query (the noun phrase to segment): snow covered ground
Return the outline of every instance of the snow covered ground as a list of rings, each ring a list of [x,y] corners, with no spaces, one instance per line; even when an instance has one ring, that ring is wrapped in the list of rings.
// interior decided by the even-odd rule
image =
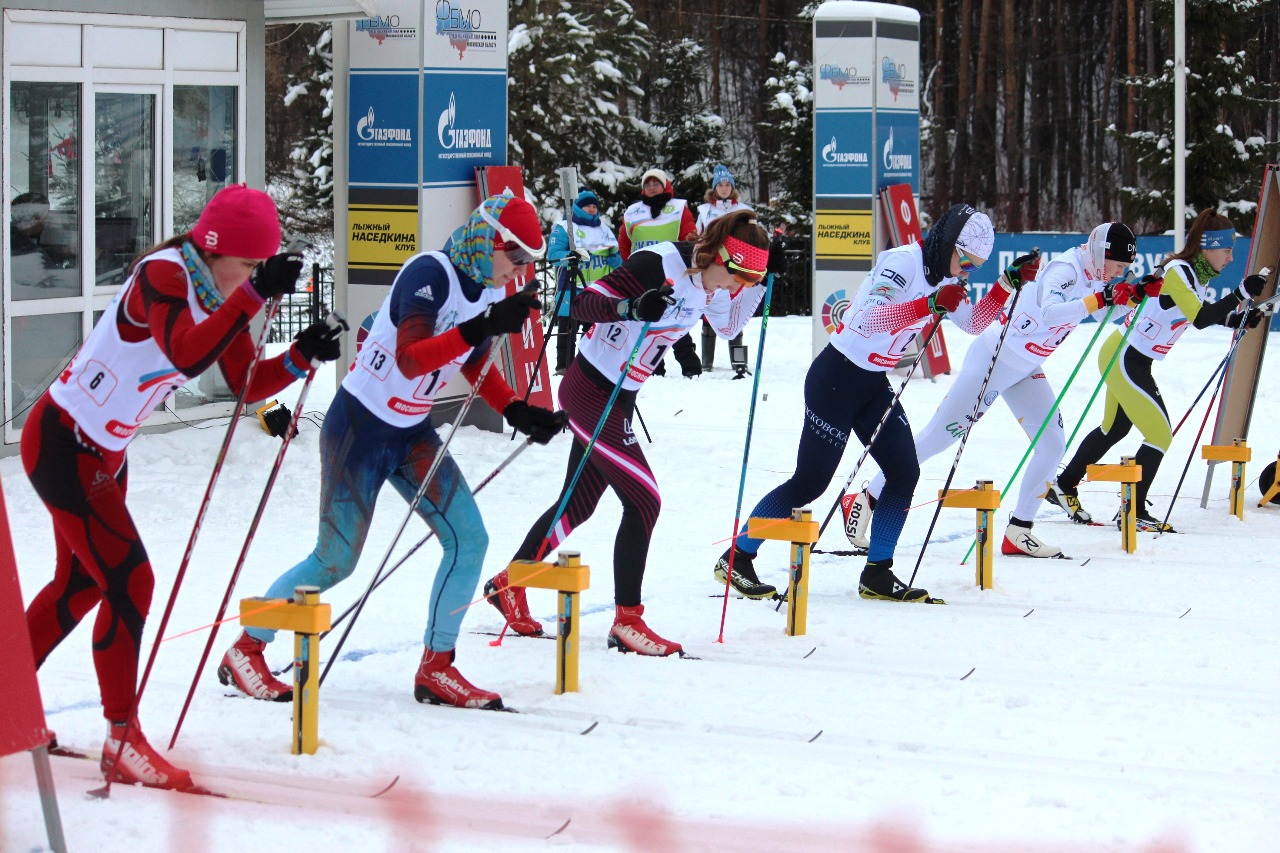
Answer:
[[[464,675],[527,714],[467,712],[418,705],[410,693],[438,549],[429,544],[374,596],[322,692],[321,749],[315,757],[289,755],[290,707],[228,697],[213,671],[236,626],[223,627],[172,756],[175,763],[244,782],[296,779],[283,807],[116,787],[107,802],[87,799],[95,765],[63,759],[55,768],[69,849],[107,851],[293,849],[330,850],[1278,850],[1280,833],[1280,578],[1271,548],[1280,543],[1280,507],[1257,509],[1253,482],[1244,525],[1227,513],[1228,470],[1218,469],[1208,510],[1197,507],[1206,467],[1197,458],[1172,518],[1181,535],[1141,536],[1137,554],[1125,555],[1114,527],[1077,527],[1046,505],[1035,531],[1076,558],[1073,562],[997,558],[994,591],[976,589],[971,566],[959,565],[973,527],[970,511],[944,512],[917,580],[951,605],[937,608],[862,601],[855,593],[861,559],[815,556],[807,636],[788,638],[773,604],[730,599],[723,644],[716,643],[722,607],[711,569],[731,533],[752,382],[732,380],[723,343],[716,370],[692,382],[675,376],[648,382],[639,400],[664,501],[646,579],[646,619],[704,660],[643,659],[609,653],[604,642],[612,613],[610,557],[619,510],[612,496],[569,542],[593,568],[593,588],[584,595],[580,694],[553,696],[553,642],[463,634],[457,660]],[[219,424],[140,438],[131,447],[130,503],[158,572],[147,653],[224,428]],[[170,625],[170,634],[206,624],[216,611],[278,442],[247,421],[241,425]],[[743,512],[791,472],[802,414],[801,385],[810,360],[809,318],[775,318],[770,323]],[[317,507],[317,427],[303,422],[234,596],[256,595],[311,548]],[[500,568],[562,482],[568,437],[528,450],[478,498],[492,537],[486,576]],[[39,674],[48,721],[64,745],[98,750],[104,733],[85,623],[51,657]],[[48,580],[54,555],[49,520],[13,456],[0,462],[25,597]],[[153,743],[166,743],[203,644],[203,633],[164,644],[140,717]],[[0,760],[0,849],[31,852],[47,845],[27,756]],[[1227,350],[1227,329],[1188,333],[1156,374],[1176,422]],[[1006,407],[998,403],[967,446],[956,484],[990,478],[1003,487],[1027,443]],[[357,574],[326,596],[338,613],[362,591],[404,515],[405,504],[387,490]],[[475,484],[517,447],[507,437],[465,427],[451,448]],[[1280,395],[1263,390],[1254,415],[1252,480],[1275,451]],[[1160,511],[1167,505],[1200,423],[1204,402],[1179,434],[1152,493]],[[903,399],[913,424],[923,426],[951,383],[914,378]],[[898,551],[899,574],[909,576],[932,513],[928,504],[912,512]],[[1097,379],[1092,354],[1063,403],[1068,429],[1074,426]],[[1092,336],[1091,325],[1077,332],[1047,366],[1059,389]],[[1112,486],[1086,483],[1081,496],[1096,518],[1109,519],[1118,502]],[[757,562],[765,581],[785,585],[786,548],[773,542]],[[916,502],[936,494],[952,461],[951,452],[926,463]],[[502,620],[480,604],[463,627],[496,632]],[[970,339],[947,325],[952,363],[958,366]],[[554,598],[534,591],[534,614],[550,623]],[[377,801],[333,792],[373,792],[399,775],[397,787]],[[333,389],[316,387],[306,408],[323,411]],[[813,508],[820,519],[835,500],[838,481]],[[268,658],[281,667],[293,652],[282,640]],[[819,547],[841,548],[844,540],[834,525]],[[754,364],[760,320],[746,331]],[[400,550],[425,530],[415,519]],[[847,451],[841,481],[862,448]],[[1080,436],[1101,418],[1098,401]]]

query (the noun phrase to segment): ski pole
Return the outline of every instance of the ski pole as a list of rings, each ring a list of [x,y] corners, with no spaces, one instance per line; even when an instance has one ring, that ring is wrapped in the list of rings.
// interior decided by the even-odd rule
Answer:
[[[583,472],[628,374],[646,339],[652,322],[645,322],[634,346],[613,388],[595,428],[586,446],[582,457],[568,485],[536,554],[533,560],[540,561],[549,549],[556,528],[565,512],[574,489]],[[678,312],[683,299],[676,306]],[[570,426],[572,430],[572,420]]]
[[[1069,376],[1067,381],[1040,425],[1001,493],[1003,495],[1010,488],[1033,451],[1036,444],[1060,405],[1061,401],[1071,386],[1080,369],[1102,332],[1107,329],[1110,317],[1114,309],[1114,305],[1110,305],[1098,327]],[[976,545],[976,539],[971,542],[960,564],[966,564]]]
[[[439,448],[428,470],[409,505],[407,511],[391,541],[386,553],[382,559],[369,584],[357,602],[353,616],[340,638],[321,674],[320,681],[322,685],[334,663],[339,657],[340,651],[359,617],[372,591],[379,581],[396,545],[426,492],[428,487],[446,456],[448,447],[476,397],[486,374],[496,361],[500,350],[496,340],[492,340],[489,353],[477,377],[458,411],[448,434]]]
[[[1136,326],[1140,315],[1147,302],[1145,295],[1128,320],[1126,329],[1122,336],[1116,351],[1113,353],[1101,375],[1100,379],[1083,409],[1075,427],[1067,440],[1065,447],[1069,448],[1074,440],[1098,394],[1104,386],[1108,377],[1118,358],[1123,351],[1130,334]]]
[[[1016,307],[1021,294],[1021,285],[1013,295],[1013,299],[1007,310],[1009,321],[1005,324],[999,336],[996,347],[979,390],[968,426],[963,433],[949,472],[942,489],[944,495],[948,492],[959,465],[960,460],[968,439],[979,418],[979,413],[987,388],[1013,320]],[[925,535],[924,541],[908,584],[909,587],[913,585],[941,511],[944,502],[940,499],[936,503],[935,510]]]
[[[1193,401],[1184,415],[1172,432],[1175,436],[1210,386],[1215,384],[1219,371],[1224,371],[1232,358],[1239,344],[1243,340],[1245,321],[1248,315],[1248,307],[1241,316],[1240,326],[1233,333],[1232,342],[1226,355],[1219,363],[1208,381]]]
[[[527,402],[532,392],[534,385],[533,379],[537,376],[545,357],[550,341],[555,334],[563,334],[563,331],[556,332],[557,327],[561,325],[559,312],[562,302],[569,293],[569,289],[567,288],[557,293],[553,314],[538,355],[534,363],[529,382],[523,400]],[[576,268],[576,255],[570,263]],[[514,428],[510,439],[514,440],[516,433]]]
[[[203,520],[228,452],[230,443],[246,403],[246,396],[262,357],[272,324],[280,308],[282,297],[278,296],[268,301],[264,319],[264,324],[245,374],[243,386],[236,398],[231,417],[201,502],[165,608],[162,614],[154,643],[132,701],[125,730],[120,739],[120,745],[113,762],[118,763],[128,737],[136,723],[136,716],[166,628],[198,538]],[[94,797],[109,798],[112,782],[109,776],[105,785],[90,792]]]
[[[1228,365],[1238,346],[1247,331],[1246,322],[1252,299],[1247,299],[1241,316],[1240,325],[1233,334],[1233,341],[1228,353],[1215,372],[1216,382],[1201,425],[1192,444],[1192,448],[1180,476],[1161,526],[1157,533],[1156,539],[1164,532],[1192,461],[1215,402],[1225,380]],[[1193,401],[1192,408],[1196,405]]]
[[[471,491],[476,496],[534,442],[531,436],[521,443],[487,476]],[[434,537],[435,532],[430,530],[376,581],[372,589],[375,590],[388,580],[391,576]],[[337,617],[332,621],[330,629],[320,634],[322,640],[341,624],[357,609],[358,600],[350,605]],[[459,484],[455,483],[453,488],[442,504],[447,510]],[[279,675],[289,671],[294,666],[292,661],[274,674]]]
[[[760,384],[761,370],[775,275],[771,271],[767,277],[766,291],[763,300],[763,309],[760,339],[757,350],[756,370],[753,377],[752,396],[748,415],[741,471],[733,524],[734,536],[729,549],[729,561],[722,604],[719,633],[716,642],[723,643],[729,591],[732,579],[734,558],[737,550],[736,540],[741,519],[741,514],[745,488],[745,481],[753,430],[755,412]]]
[[[933,323],[920,346],[919,355],[913,362],[907,374],[868,440],[852,471],[843,485],[836,499],[821,525],[818,533],[819,539],[825,530],[841,501],[854,481],[862,465],[869,454],[875,441],[914,374],[917,367],[926,357],[926,353],[933,337],[942,322],[939,316],[938,321]]]
[[[169,742],[168,749],[173,749],[193,697],[200,677],[216,639],[219,628],[224,618],[236,585],[280,470],[286,453],[290,445],[318,368],[314,363],[310,368],[301,388],[294,411],[284,434],[258,504],[253,516],[244,542],[232,571],[222,600],[210,629],[208,637]],[[349,331],[349,327],[344,318],[332,311],[325,322],[331,330]]]
[[[638,407],[638,404],[632,408],[641,426],[647,440],[651,445],[653,441]]]

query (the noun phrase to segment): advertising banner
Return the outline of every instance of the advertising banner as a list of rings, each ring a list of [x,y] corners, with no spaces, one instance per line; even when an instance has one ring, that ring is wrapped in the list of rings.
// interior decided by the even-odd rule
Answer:
[[[417,143],[419,78],[415,73],[353,73],[350,78],[349,181],[351,186],[416,187],[419,179]]]
[[[424,77],[423,114],[424,133],[422,182],[425,187],[473,185],[476,167],[505,164],[507,127],[506,114],[506,76],[500,73],[474,73],[427,72]]]

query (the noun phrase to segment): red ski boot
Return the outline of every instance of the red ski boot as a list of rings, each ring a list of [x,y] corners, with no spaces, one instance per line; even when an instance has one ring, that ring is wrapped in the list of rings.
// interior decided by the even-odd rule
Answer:
[[[104,743],[100,765],[104,778],[109,781],[182,791],[195,787],[188,772],[173,766],[148,743],[136,721],[131,727],[123,722],[114,722],[109,725],[109,731]],[[121,739],[128,728],[128,733],[121,750]]]
[[[498,609],[513,632],[522,636],[542,636],[544,632],[541,624],[532,617],[527,601],[525,587],[514,587],[509,585],[508,573],[505,569],[485,583],[484,593],[488,602]]]
[[[241,635],[224,656],[217,672],[222,685],[232,685],[245,694],[256,699],[279,702],[287,702],[293,699],[292,687],[276,679],[265,661],[263,653],[267,644],[242,631]]]
[[[608,647],[616,649],[623,653],[630,652],[652,656],[667,656],[683,652],[681,644],[664,639],[651,630],[643,621],[644,605],[638,605],[631,607],[617,605],[615,620],[608,637]]]
[[[479,689],[467,681],[453,664],[455,650],[433,651],[426,647],[415,678],[414,695],[417,702],[466,708],[474,708],[488,710],[505,710],[500,696],[496,693]]]

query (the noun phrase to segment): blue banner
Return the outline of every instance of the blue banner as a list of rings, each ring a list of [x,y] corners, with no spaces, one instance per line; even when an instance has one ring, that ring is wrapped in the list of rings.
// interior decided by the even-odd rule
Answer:
[[[423,106],[424,140],[422,154],[424,186],[474,184],[476,166],[505,165],[507,140],[506,79],[505,74],[455,73],[428,72],[424,77],[425,87]]]
[[[416,74],[354,74],[350,76],[349,181],[352,186],[399,186],[416,187],[418,183],[418,158],[416,136],[418,124],[418,78]]]
[[[876,114],[876,186],[878,190],[887,185],[907,183],[911,185],[913,194],[918,192],[919,178],[919,129],[920,121],[918,113],[896,113],[881,110]]]
[[[815,166],[815,194],[819,196],[869,196],[873,193],[872,154],[867,147],[871,139],[871,111],[850,112],[816,112],[814,117],[817,154]]]

